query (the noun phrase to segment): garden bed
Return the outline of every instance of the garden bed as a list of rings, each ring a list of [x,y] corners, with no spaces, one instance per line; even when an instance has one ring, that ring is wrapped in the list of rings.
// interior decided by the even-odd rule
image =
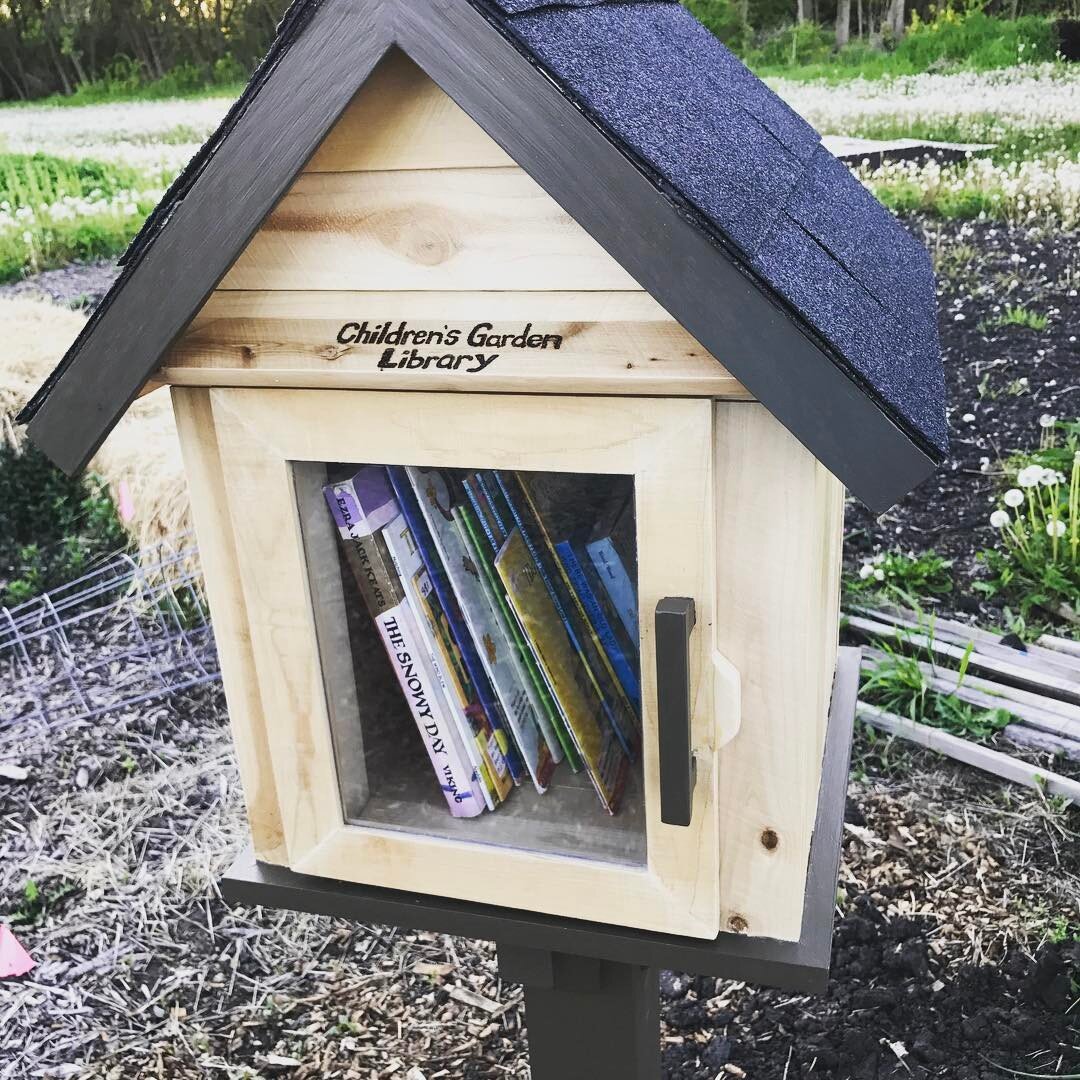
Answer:
[[[0,815],[8,825],[0,846],[0,904],[40,966],[23,979],[0,983],[0,1078],[19,1077],[315,1077],[484,1078],[528,1076],[521,988],[500,983],[491,944],[257,909],[231,911],[216,897],[215,880],[245,841],[243,811],[220,692],[214,687],[142,709],[26,739],[4,753],[29,771],[25,781],[0,781]],[[1004,1078],[1004,1069],[1060,1076],[1080,1068],[1075,1009],[1080,856],[1074,814],[1033,793],[1000,785],[940,759],[864,733],[859,735],[847,814],[832,979],[825,997],[810,998],[669,972],[662,977],[664,1075],[681,1080],[712,1080],[719,1075],[777,1080],[782,1076]]]

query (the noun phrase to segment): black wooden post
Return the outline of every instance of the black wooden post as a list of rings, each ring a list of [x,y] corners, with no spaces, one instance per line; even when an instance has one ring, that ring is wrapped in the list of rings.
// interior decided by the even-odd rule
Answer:
[[[501,978],[524,985],[529,1055],[532,1080],[660,1080],[660,1046],[658,970],[653,967],[531,948],[498,944],[498,959]]]

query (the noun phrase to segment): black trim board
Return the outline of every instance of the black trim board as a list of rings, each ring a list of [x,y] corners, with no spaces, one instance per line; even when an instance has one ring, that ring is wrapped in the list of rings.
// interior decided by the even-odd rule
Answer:
[[[257,862],[250,848],[241,853],[219,884],[228,904],[277,908],[495,941],[501,946],[562,952],[604,960],[714,975],[808,994],[824,991],[829,971],[838,870],[861,650],[843,647],[839,655],[823,759],[816,817],[810,853],[800,940],[787,942],[722,932],[713,942],[642,931],[317,878]]]
[[[604,133],[471,0],[324,0],[283,54],[152,243],[143,243],[135,264],[106,302],[108,307],[81,338],[28,424],[29,438],[68,473],[83,467],[267,215],[388,47],[395,43],[433,79],[710,352],[722,362],[819,460],[873,510],[885,510],[936,470],[935,457],[893,419],[785,307]]]

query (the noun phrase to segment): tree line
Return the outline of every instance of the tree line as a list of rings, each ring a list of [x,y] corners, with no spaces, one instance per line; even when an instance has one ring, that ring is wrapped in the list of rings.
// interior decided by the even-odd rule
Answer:
[[[102,95],[135,91],[154,81],[167,92],[177,93],[244,79],[267,49],[286,0],[0,0],[0,100],[31,99],[55,93],[71,94],[80,88],[97,88]],[[781,56],[790,39],[792,60],[798,59],[799,43],[808,31],[819,45],[827,33],[830,43],[841,48],[855,40],[880,48],[896,46],[912,19],[931,20],[965,0],[942,0],[937,6],[929,0],[684,0],[688,7],[725,42],[744,55],[782,38],[775,51]],[[1060,11],[1060,0],[966,0],[967,6],[1009,18],[1049,13],[1050,5]],[[1080,0],[1065,0],[1070,8],[1080,7]]]

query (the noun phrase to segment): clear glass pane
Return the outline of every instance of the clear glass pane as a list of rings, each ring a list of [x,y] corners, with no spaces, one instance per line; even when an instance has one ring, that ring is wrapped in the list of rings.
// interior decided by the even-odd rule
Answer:
[[[646,855],[640,744],[640,676],[634,486],[631,476],[370,465],[293,463],[345,819],[350,823],[632,864],[644,864]]]

